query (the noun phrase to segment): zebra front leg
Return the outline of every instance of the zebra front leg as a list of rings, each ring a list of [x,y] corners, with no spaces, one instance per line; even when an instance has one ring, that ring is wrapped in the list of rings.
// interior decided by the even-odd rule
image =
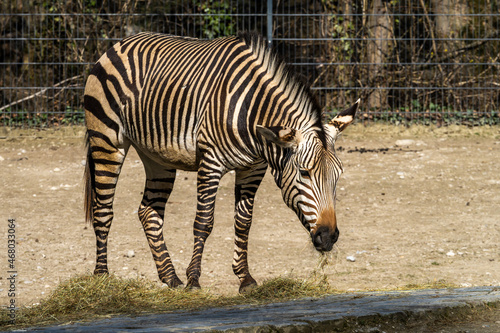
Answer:
[[[186,288],[190,289],[195,288],[200,288],[199,280],[201,273],[201,263],[205,242],[212,230],[214,219],[214,211],[216,195],[220,180],[224,171],[214,169],[213,165],[209,165],[205,162],[202,162],[198,170],[197,185],[197,210],[193,228],[194,236],[194,246],[192,258],[186,272],[188,280]]]
[[[183,284],[176,274],[173,264],[165,243],[163,233],[165,206],[172,191],[176,175],[176,169],[168,170],[157,164],[141,154],[139,154],[144,164],[146,172],[146,181],[143,198],[139,207],[138,214],[148,241],[152,255],[156,265],[159,279],[173,289]]]
[[[248,238],[252,220],[254,200],[256,192],[266,172],[267,164],[254,169],[236,172],[235,193],[235,247],[232,266],[234,272],[240,281],[239,293],[243,293],[251,289],[257,285],[257,283],[250,274],[248,263]]]

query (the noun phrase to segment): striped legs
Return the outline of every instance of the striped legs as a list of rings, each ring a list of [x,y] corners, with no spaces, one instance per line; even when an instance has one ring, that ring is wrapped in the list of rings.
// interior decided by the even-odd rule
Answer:
[[[209,162],[202,160],[198,171],[197,182],[197,210],[194,225],[194,248],[192,258],[186,272],[188,280],[186,288],[200,288],[199,280],[201,272],[201,261],[205,243],[213,228],[215,200],[220,180],[223,174],[221,170]]]
[[[138,214],[143,227],[158,271],[159,279],[170,287],[177,287],[182,285],[182,281],[177,276],[165,243],[163,235],[163,230],[165,206],[172,191],[176,174],[176,169],[168,170],[152,161],[140,154],[146,170],[146,181],[143,198],[139,207]]]
[[[240,281],[240,285],[239,292],[242,293],[253,287],[257,284],[250,274],[248,264],[248,238],[252,220],[253,206],[256,192],[266,172],[267,164],[254,169],[236,172],[235,193],[235,247],[232,266],[234,272]]]
[[[124,149],[119,149],[109,146],[100,139],[95,138],[91,140],[92,160],[86,162],[94,164],[95,171],[93,176],[95,181],[95,198],[92,206],[93,212],[93,226],[96,237],[96,264],[94,274],[108,274],[107,259],[107,240],[113,217],[113,201],[115,193],[116,185],[128,148]],[[97,140],[98,145],[92,146]]]

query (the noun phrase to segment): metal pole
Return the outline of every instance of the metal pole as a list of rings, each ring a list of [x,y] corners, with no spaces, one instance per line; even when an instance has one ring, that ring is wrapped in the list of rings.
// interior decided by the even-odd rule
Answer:
[[[267,0],[267,39],[268,47],[271,47],[272,41],[273,29],[272,4],[272,0]]]

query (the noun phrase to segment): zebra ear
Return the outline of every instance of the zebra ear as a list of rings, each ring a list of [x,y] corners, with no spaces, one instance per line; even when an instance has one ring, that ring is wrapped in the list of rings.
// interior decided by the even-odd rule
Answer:
[[[285,148],[296,148],[298,145],[300,137],[300,133],[294,129],[287,127],[276,126],[272,127],[266,127],[257,125],[257,133],[263,136],[267,140]]]
[[[354,119],[356,113],[359,107],[360,99],[358,99],[353,105],[341,112],[329,122],[329,126],[330,125],[336,128],[339,133],[343,131]]]

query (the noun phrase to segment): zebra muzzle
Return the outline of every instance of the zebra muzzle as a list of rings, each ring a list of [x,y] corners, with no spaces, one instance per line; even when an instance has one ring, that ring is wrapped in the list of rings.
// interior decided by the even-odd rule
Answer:
[[[339,237],[339,231],[336,226],[335,229],[332,233],[331,229],[325,226],[320,226],[313,235],[311,233],[313,243],[316,250],[322,252],[326,251],[330,251],[333,247],[333,246],[337,241]]]

